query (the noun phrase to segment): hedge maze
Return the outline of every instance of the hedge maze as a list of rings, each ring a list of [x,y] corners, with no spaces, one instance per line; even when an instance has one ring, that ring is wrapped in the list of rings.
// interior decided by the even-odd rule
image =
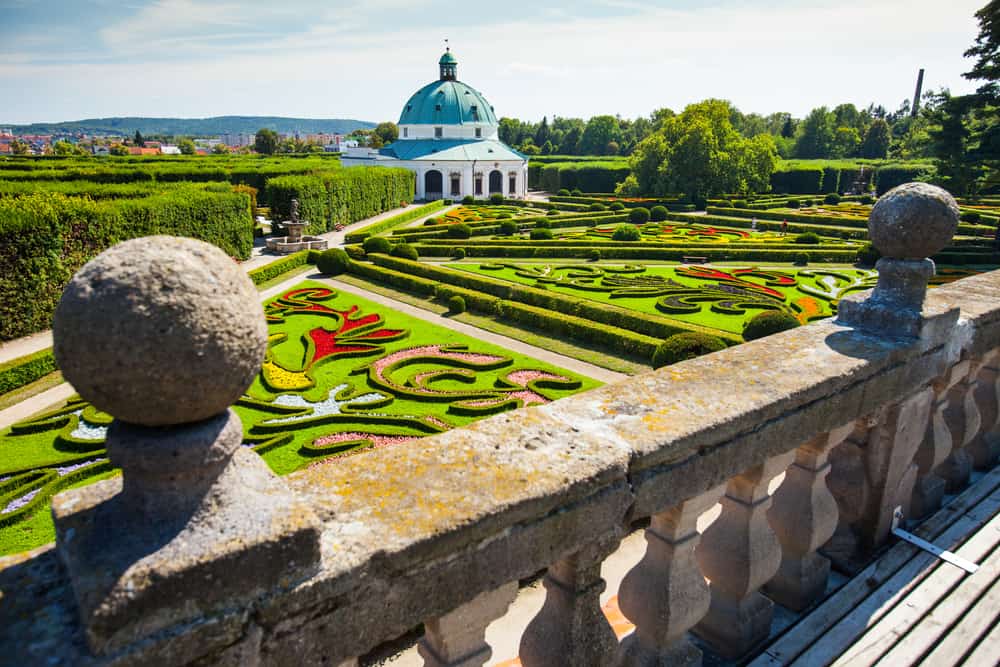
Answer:
[[[234,408],[244,423],[245,445],[254,449],[280,474],[373,448],[400,444],[463,425],[491,414],[524,406],[538,405],[598,385],[596,381],[379,306],[364,299],[339,293],[322,283],[305,282],[266,303],[265,310],[270,333],[267,355],[261,373]],[[64,406],[15,425],[0,438],[0,553],[11,553],[36,546],[54,538],[46,507],[53,494],[75,484],[85,484],[113,473],[103,446],[110,416],[77,399]]]
[[[275,216],[286,212],[291,198],[298,196],[315,233],[395,208],[413,199],[413,175],[398,169],[340,168],[338,159],[324,156],[269,158],[244,156],[192,157],[167,156],[159,158],[0,158],[0,341],[48,329],[55,304],[68,278],[88,260],[115,243],[140,236],[164,234],[192,237],[213,243],[236,259],[248,259],[254,242],[254,207],[273,207]]]

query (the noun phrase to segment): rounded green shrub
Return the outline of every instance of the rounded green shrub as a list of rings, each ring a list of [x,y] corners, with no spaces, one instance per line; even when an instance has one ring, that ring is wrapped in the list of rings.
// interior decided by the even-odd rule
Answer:
[[[595,248],[590,250],[588,254],[589,260],[595,262],[601,260],[601,254],[600,250]]]
[[[518,225],[514,221],[510,220],[506,220],[500,223],[498,231],[500,235],[509,236],[517,233],[518,229]]]
[[[466,258],[467,253],[465,249],[460,247],[461,248],[456,248],[453,254],[453,258],[460,260]]]
[[[739,209],[746,209],[749,203],[744,199],[735,199],[731,201],[733,207]]]
[[[390,253],[393,256],[413,261],[419,260],[419,253],[415,247],[406,243],[400,243],[393,247]]]
[[[540,219],[536,221],[535,226],[537,228],[551,228],[552,224],[549,220],[544,219]]]
[[[801,266],[807,266],[809,262],[809,255],[804,252],[798,253],[794,256],[794,264]]]
[[[655,351],[652,358],[652,364],[654,368],[658,368],[713,352],[725,349],[726,345],[720,338],[707,334],[692,332],[673,334],[660,344]]]
[[[589,205],[588,210],[591,211],[603,211],[607,209],[603,204],[595,202]]]
[[[786,202],[786,208],[797,209],[801,206],[799,200],[795,199],[788,199]]]
[[[577,188],[573,188],[575,189],[571,190],[571,195],[574,196],[582,196],[583,194],[581,190]]]
[[[872,205],[874,202],[874,198],[870,195],[863,195],[859,200],[861,204],[866,205]]]
[[[824,203],[826,204],[835,205],[841,203],[841,197],[836,193],[828,193],[824,198]]]
[[[629,213],[629,221],[635,224],[644,224],[650,220],[650,210],[644,207],[635,207]]]
[[[620,224],[615,229],[612,235],[612,239],[616,241],[639,241],[641,238],[640,230],[635,226],[630,224]]]
[[[553,238],[553,234],[551,229],[545,228],[536,228],[529,231],[529,238],[533,240],[549,240]]]
[[[614,202],[610,204],[609,209],[613,211],[620,211],[625,209],[625,205],[621,202]]]
[[[863,245],[858,251],[857,258],[857,263],[864,266],[874,266],[881,257],[879,250],[871,243],[869,242]]]
[[[472,230],[468,224],[462,223],[448,225],[447,234],[448,238],[465,239],[471,238]]]
[[[365,252],[369,254],[376,253],[388,253],[392,250],[392,245],[388,239],[378,236],[373,236],[365,239],[363,243],[363,248]]]
[[[490,203],[495,204],[502,204],[504,199],[503,194],[499,193],[494,193],[489,196]]]
[[[448,310],[450,314],[459,314],[465,312],[467,308],[466,303],[463,297],[459,295],[453,295],[447,299]]]
[[[475,198],[471,195],[467,195],[462,199],[462,203],[465,204],[471,204],[475,203]]]
[[[805,232],[797,235],[794,239],[794,243],[799,244],[818,245],[821,241],[820,236],[813,232]]]
[[[756,314],[745,326],[743,332],[744,340],[751,341],[783,331],[798,327],[800,323],[792,314],[783,310],[769,310]]]
[[[361,245],[347,245],[344,249],[348,256],[353,260],[361,260],[365,259],[366,253]]]
[[[650,209],[650,220],[655,222],[666,221],[668,212],[665,206],[658,205]]]
[[[494,219],[509,219],[513,217],[511,213],[507,212],[500,212],[496,214],[495,213]]]
[[[560,196],[570,196],[570,192],[567,188],[562,188],[558,190],[557,195]]]
[[[332,248],[319,253],[317,258],[316,265],[319,271],[325,274],[332,275],[338,275],[345,272],[349,267],[351,262],[350,258],[344,250],[340,248]]]

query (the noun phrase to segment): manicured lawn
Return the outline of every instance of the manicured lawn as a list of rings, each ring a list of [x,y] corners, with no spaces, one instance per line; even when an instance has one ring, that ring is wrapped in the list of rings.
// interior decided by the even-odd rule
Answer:
[[[264,368],[235,408],[244,424],[244,443],[255,448],[274,471],[283,475],[309,464],[361,452],[372,447],[404,446],[417,438],[465,425],[487,415],[525,405],[535,405],[598,386],[599,382],[397,312],[352,295],[337,293],[327,285],[306,281],[266,304],[271,339]],[[114,474],[107,464],[103,442],[109,416],[78,400],[0,433],[0,555],[23,550],[53,540],[54,534],[47,507],[51,493]]]

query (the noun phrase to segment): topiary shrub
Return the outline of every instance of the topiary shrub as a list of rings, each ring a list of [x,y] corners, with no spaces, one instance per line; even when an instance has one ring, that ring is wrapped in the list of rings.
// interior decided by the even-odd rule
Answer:
[[[870,195],[863,195],[859,200],[861,204],[866,205],[872,205],[874,202],[874,198]]]
[[[804,253],[799,253],[794,256],[794,264],[800,266],[807,266],[809,261],[809,254],[802,252]]]
[[[363,246],[364,251],[369,254],[376,253],[389,253],[392,248],[392,244],[384,237],[375,236],[364,239]]]
[[[636,207],[631,210],[629,214],[629,221],[635,224],[644,224],[650,220],[650,210],[644,207]]]
[[[465,248],[456,248],[453,254],[453,257],[458,260],[465,259],[467,254]]]
[[[800,326],[799,320],[785,310],[769,310],[756,314],[745,326],[743,332],[744,340],[751,341]]]
[[[570,196],[570,192],[567,188],[562,188],[558,190],[557,195],[560,196]]]
[[[338,275],[345,272],[350,267],[351,260],[346,251],[339,248],[333,248],[324,251],[319,254],[316,260],[316,265],[319,271],[325,274],[332,275]]]
[[[459,295],[453,295],[447,299],[448,310],[450,314],[457,314],[464,313],[466,310],[466,303],[463,297]]]
[[[513,217],[511,213],[507,212],[498,212],[494,217],[494,219],[509,219]]]
[[[468,195],[464,197],[463,196],[462,203],[465,204],[473,204],[475,203],[475,199],[472,195]]]
[[[733,207],[739,209],[747,209],[748,202],[744,199],[735,199],[731,201]]]
[[[510,220],[505,220],[504,222],[500,223],[498,231],[500,235],[510,236],[518,232],[518,225],[514,221]]]
[[[616,241],[637,241],[641,239],[641,234],[639,230],[636,226],[628,224],[621,224],[617,226],[612,235],[612,239]]]
[[[666,221],[668,212],[665,206],[658,205],[650,209],[650,220],[655,222]]]
[[[596,202],[589,205],[588,210],[591,211],[603,211],[607,208],[602,204]]]
[[[588,256],[589,260],[595,262],[601,260],[601,254],[600,250],[596,249],[590,249]]]
[[[353,260],[361,260],[365,259],[366,253],[361,245],[347,245],[344,249],[348,256]]]
[[[786,202],[786,208],[798,209],[800,206],[799,200],[795,199],[788,199]]]
[[[625,209],[625,205],[620,202],[613,202],[609,207],[610,210],[615,211],[620,211]]]
[[[552,223],[548,220],[544,219],[540,219],[536,221],[535,226],[537,228],[551,228]]]
[[[551,229],[545,228],[536,228],[529,231],[529,238],[533,240],[549,240],[553,238],[553,234]]]
[[[419,253],[415,247],[406,243],[401,243],[392,247],[390,254],[393,256],[413,261],[419,260]]]
[[[705,210],[707,206],[707,199],[702,196],[695,196],[691,198],[691,203],[695,206],[696,210]]]
[[[574,188],[571,192],[572,197],[573,196],[582,196],[582,194],[583,194],[581,190],[577,188]]]
[[[504,200],[503,194],[499,193],[494,193],[489,196],[490,203],[495,204],[502,204]]]
[[[654,368],[658,368],[713,352],[725,349],[725,343],[717,337],[707,334],[689,332],[672,335],[657,347],[652,357],[652,364]]]
[[[797,235],[794,239],[794,243],[801,244],[818,245],[821,241],[820,236],[813,232],[805,232]]]
[[[880,253],[878,250],[872,243],[868,242],[858,250],[857,259],[857,263],[864,266],[874,266],[881,257]]]
[[[812,199],[808,198],[801,200],[800,204],[805,207],[810,207],[816,204],[816,201]]]
[[[841,196],[835,193],[830,193],[824,197],[824,203],[826,204],[835,205],[841,203]]]
[[[472,230],[468,224],[462,223],[448,225],[447,234],[448,238],[465,239],[471,238]]]

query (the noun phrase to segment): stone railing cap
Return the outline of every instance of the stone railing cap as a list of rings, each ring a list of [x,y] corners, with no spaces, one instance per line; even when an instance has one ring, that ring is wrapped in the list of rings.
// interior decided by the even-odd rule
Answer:
[[[895,259],[922,259],[933,255],[945,247],[951,240],[957,229],[959,217],[959,208],[953,197],[944,189],[925,183],[912,182],[897,186],[878,199],[870,214],[868,227],[870,240],[883,256]]]

